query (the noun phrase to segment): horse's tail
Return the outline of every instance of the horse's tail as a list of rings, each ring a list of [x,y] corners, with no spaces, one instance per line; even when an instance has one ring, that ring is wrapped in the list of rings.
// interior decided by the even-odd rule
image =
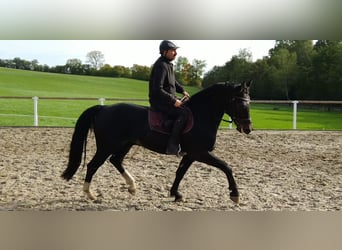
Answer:
[[[70,146],[69,159],[67,167],[62,174],[61,177],[67,180],[70,180],[76,172],[79,167],[81,163],[82,159],[83,148],[85,148],[89,129],[92,127],[97,113],[101,108],[103,106],[98,105],[91,107],[84,111],[78,119],[76,123],[75,128]]]

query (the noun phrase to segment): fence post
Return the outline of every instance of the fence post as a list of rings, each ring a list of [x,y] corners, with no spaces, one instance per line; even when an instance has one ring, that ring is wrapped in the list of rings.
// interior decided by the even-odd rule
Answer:
[[[299,101],[292,101],[293,105],[293,129],[296,130],[297,128],[297,103],[298,105]]]
[[[105,100],[105,98],[99,98],[100,105],[102,105],[103,107]]]
[[[38,126],[38,101],[39,97],[35,96],[33,97],[32,98],[34,102],[34,126]]]

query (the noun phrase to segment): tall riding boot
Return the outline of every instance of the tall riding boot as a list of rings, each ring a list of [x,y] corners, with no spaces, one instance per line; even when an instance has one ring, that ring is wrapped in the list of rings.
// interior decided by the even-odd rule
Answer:
[[[171,155],[175,155],[179,156],[180,152],[181,152],[180,141],[180,136],[184,128],[185,124],[185,122],[181,119],[177,119],[174,124],[173,127],[171,135],[169,139],[166,151],[166,154]]]

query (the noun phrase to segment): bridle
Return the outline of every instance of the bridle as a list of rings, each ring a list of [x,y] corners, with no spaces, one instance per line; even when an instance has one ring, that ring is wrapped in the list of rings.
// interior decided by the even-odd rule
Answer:
[[[234,105],[233,110],[234,108],[234,115],[233,113],[230,120],[223,119],[221,120],[229,123],[233,123],[233,122],[238,125],[238,124],[243,123],[251,123],[251,119],[249,115],[247,118],[240,118],[236,116],[237,112],[237,109],[236,100],[249,103],[250,102],[250,98],[241,97],[233,96],[230,101],[228,102]]]

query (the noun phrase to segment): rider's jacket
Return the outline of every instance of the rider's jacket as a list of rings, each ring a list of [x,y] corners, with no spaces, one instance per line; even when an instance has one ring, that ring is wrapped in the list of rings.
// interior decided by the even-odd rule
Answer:
[[[183,93],[184,91],[183,87],[176,81],[175,76],[173,69],[173,64],[169,60],[162,56],[157,59],[152,68],[149,83],[149,100],[151,107],[158,109],[158,107],[163,106],[164,108],[173,106],[176,100],[176,93]]]

